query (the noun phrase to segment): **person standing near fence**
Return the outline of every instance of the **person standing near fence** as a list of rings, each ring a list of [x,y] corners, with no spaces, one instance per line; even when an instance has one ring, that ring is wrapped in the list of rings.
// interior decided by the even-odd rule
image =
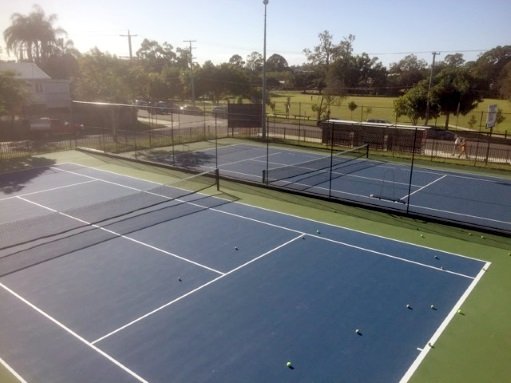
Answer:
[[[466,149],[467,143],[466,145],[466,140],[465,138],[461,138],[460,140],[459,147],[459,153],[458,158],[461,158],[462,154],[465,158],[467,158]]]
[[[458,152],[460,148],[461,138],[457,135],[456,134],[455,138],[453,150],[452,155],[453,156]]]

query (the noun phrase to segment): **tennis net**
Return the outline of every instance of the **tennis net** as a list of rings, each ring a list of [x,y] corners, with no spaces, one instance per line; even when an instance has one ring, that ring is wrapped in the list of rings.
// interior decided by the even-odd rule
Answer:
[[[211,197],[212,193],[202,194],[209,188],[218,187],[219,178],[217,170],[192,175],[166,184],[143,184],[152,186],[143,189],[128,185],[121,195],[115,198],[106,198],[97,203],[77,202],[78,207],[60,210],[38,204],[39,215],[26,219],[13,219],[0,224],[0,276],[4,276],[12,273],[62,256],[80,250],[165,222],[196,213],[226,202],[222,199]]]
[[[324,171],[325,172],[331,172],[340,168],[351,165],[354,161],[358,161],[364,158],[368,158],[368,145],[366,144],[348,150],[340,151],[333,153],[329,156],[324,156],[311,160],[296,164],[287,165],[266,170],[263,170],[263,183],[269,184],[272,183],[277,183],[280,181],[285,181],[285,183],[292,183],[295,178],[308,175],[312,173]]]

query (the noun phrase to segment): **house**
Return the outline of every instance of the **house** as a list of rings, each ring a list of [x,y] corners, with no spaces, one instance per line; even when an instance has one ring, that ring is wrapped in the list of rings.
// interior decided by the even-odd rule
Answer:
[[[26,62],[21,63],[9,62],[0,62],[0,71],[5,72],[11,72],[15,74],[17,78],[25,80],[28,86],[30,97],[29,105],[26,105],[25,112],[27,116],[36,115],[59,115],[63,113],[69,113],[71,106],[70,84],[68,80],[54,80],[35,64]]]

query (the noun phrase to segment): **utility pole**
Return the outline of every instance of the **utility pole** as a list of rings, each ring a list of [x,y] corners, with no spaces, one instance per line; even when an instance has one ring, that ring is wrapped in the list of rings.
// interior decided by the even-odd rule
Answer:
[[[436,55],[440,55],[440,52],[432,52],[433,57],[430,72],[429,82],[428,86],[427,99],[426,111],[425,122],[425,126],[427,126],[429,120],[430,110],[430,97],[432,81],[434,65],[435,65],[435,61]]]
[[[191,90],[192,104],[195,105],[195,88],[194,84],[193,65],[193,57],[192,50],[193,48],[192,43],[196,42],[196,40],[185,40],[183,41],[189,43],[190,59],[190,68],[191,86]]]
[[[266,48],[267,38],[266,34],[267,24],[267,10],[268,0],[263,0],[264,8],[264,29],[263,52],[262,85],[262,110],[261,114],[262,130],[262,138],[266,140],[268,131],[267,133],[266,108],[267,97],[266,92]]]
[[[133,37],[137,37],[139,35],[131,35],[129,29],[127,35],[119,35],[122,37],[128,37],[129,51],[129,57],[131,61],[133,57],[132,52],[132,42],[131,38]]]

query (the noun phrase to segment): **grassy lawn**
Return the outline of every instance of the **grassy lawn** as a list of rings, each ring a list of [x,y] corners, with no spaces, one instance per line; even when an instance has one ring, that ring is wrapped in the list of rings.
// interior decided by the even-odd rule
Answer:
[[[340,103],[332,108],[332,117],[336,118],[360,121],[364,121],[368,119],[381,119],[396,123],[393,107],[393,102],[396,98],[388,97],[354,96],[349,96],[342,99]],[[506,133],[511,136],[511,102],[507,100],[486,99],[478,105],[479,106],[465,116],[458,116],[451,115],[450,120],[450,126],[478,130],[483,126],[482,130],[487,131],[484,127],[487,112],[489,104],[497,104],[505,119],[502,123],[498,124],[494,131],[502,134]],[[289,111],[290,115],[300,115],[315,118],[315,114],[312,110],[311,106],[319,101],[321,96],[306,94],[299,92],[271,92],[271,101],[276,103],[275,112],[278,114],[285,114],[287,99],[290,98],[291,107]],[[445,117],[441,116],[438,120],[431,120],[429,124],[435,124],[436,126],[443,127],[445,123]],[[352,113],[349,109],[348,104],[352,102],[356,103],[358,106]],[[407,124],[412,122],[405,117],[400,117],[397,122]],[[419,125],[424,123],[424,121],[419,121]]]

